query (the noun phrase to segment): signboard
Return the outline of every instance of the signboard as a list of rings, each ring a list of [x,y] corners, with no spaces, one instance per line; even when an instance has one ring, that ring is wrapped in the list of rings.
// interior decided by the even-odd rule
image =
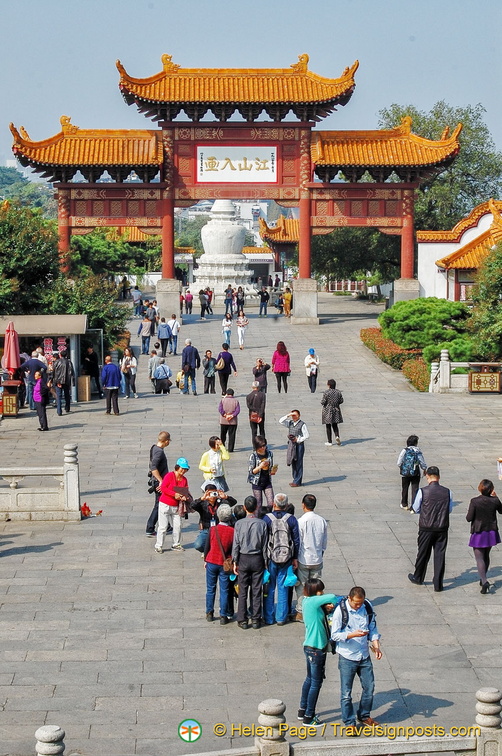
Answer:
[[[197,183],[260,183],[277,183],[277,146],[221,146],[206,145],[197,147]]]

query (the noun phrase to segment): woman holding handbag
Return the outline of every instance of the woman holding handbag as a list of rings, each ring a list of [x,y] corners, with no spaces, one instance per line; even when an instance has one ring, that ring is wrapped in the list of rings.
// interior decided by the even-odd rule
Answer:
[[[120,368],[125,380],[125,397],[130,399],[131,389],[135,398],[139,398],[136,392],[136,383],[137,361],[130,347],[126,347],[124,350],[123,357],[120,363]]]
[[[210,527],[205,549],[206,589],[206,620],[212,622],[214,618],[214,608],[216,593],[216,586],[219,582],[220,600],[220,609],[219,614],[221,626],[226,624],[233,618],[230,575],[232,573],[231,558],[234,530],[231,524],[233,519],[231,507],[227,504],[221,504],[217,511],[218,524]]]

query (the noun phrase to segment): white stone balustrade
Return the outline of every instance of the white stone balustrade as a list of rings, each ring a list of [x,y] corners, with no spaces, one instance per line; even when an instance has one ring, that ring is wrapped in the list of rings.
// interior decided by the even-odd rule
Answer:
[[[34,521],[51,520],[75,521],[81,519],[80,510],[80,496],[78,450],[78,444],[65,444],[64,449],[64,461],[61,467],[0,467],[0,478],[9,482],[8,490],[0,485],[0,520],[30,520]],[[19,486],[20,482],[32,477],[41,478],[43,482],[35,487]],[[53,480],[57,481],[59,485],[54,485]]]

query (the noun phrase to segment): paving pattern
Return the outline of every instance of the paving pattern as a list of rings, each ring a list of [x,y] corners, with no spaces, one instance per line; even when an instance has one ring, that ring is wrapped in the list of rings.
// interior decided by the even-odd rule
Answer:
[[[66,753],[89,756],[174,755],[242,746],[253,739],[229,736],[231,724],[257,722],[257,703],[270,696],[285,700],[288,720],[294,723],[304,669],[302,624],[242,631],[234,623],[223,627],[205,622],[203,563],[192,547],[197,530],[196,516],[191,516],[182,533],[186,552],[155,554],[154,541],[143,536],[152,501],[146,492],[147,453],[161,428],[171,431],[170,464],[181,454],[190,460],[189,482],[195,492],[201,482],[197,465],[210,435],[218,432],[218,396],[153,396],[146,375],[146,358],[140,358],[138,399],[120,400],[121,416],[106,416],[102,400],[79,405],[62,419],[49,410],[50,433],[39,436],[35,414],[25,410],[18,419],[4,419],[0,426],[1,465],[61,464],[64,443],[78,442],[83,498],[93,510],[104,509],[104,516],[75,523],[1,522],[0,530],[0,754],[23,755],[34,753],[34,732],[41,724],[58,724],[66,730]],[[377,610],[385,658],[375,664],[377,684],[373,716],[385,724],[467,725],[474,721],[474,692],[480,687],[502,685],[502,549],[493,549],[491,594],[481,596],[464,514],[481,478],[496,478],[496,458],[501,455],[502,402],[500,396],[429,395],[415,392],[401,375],[381,363],[359,341],[359,329],[374,325],[381,307],[347,298],[321,294],[321,327],[294,327],[284,318],[259,319],[252,309],[245,351],[232,346],[239,373],[230,383],[244,404],[256,356],[269,360],[279,338],[285,341],[292,356],[290,393],[278,395],[272,378],[268,395],[266,434],[279,464],[274,490],[288,492],[297,508],[305,491],[318,495],[318,512],[329,521],[330,535],[323,576],[328,590],[343,594],[354,584],[364,585]],[[399,508],[400,479],[395,460],[408,434],[417,433],[427,462],[440,466],[443,483],[453,490],[456,505],[452,516],[444,593],[433,593],[430,572],[425,587],[412,586],[407,579],[416,554],[417,519]],[[294,407],[300,409],[312,435],[306,446],[304,488],[291,492],[289,469],[285,465],[286,433],[276,420]],[[320,402],[322,386],[333,376],[345,397],[341,447],[325,447]],[[246,479],[251,437],[246,412],[242,412],[235,452],[227,466],[227,480],[239,501],[250,492]],[[200,351],[220,348],[222,315],[203,322],[188,316],[179,336],[191,338]],[[332,656],[318,707],[324,721],[340,722],[338,669]],[[309,393],[302,359],[312,345],[321,357],[320,387],[315,395]],[[203,736],[195,745],[184,744],[176,735],[179,722],[190,717],[202,722]],[[215,722],[227,725],[227,736],[218,738],[212,733]],[[180,358],[169,357],[169,365],[178,369]]]

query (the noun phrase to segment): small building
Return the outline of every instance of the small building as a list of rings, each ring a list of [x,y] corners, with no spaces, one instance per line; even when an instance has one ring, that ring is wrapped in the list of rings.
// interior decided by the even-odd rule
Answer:
[[[468,301],[478,267],[496,244],[502,241],[502,201],[489,200],[475,207],[469,215],[457,223],[451,231],[417,231],[418,251],[418,276],[420,287],[420,297],[435,297],[447,299],[451,301]]]

